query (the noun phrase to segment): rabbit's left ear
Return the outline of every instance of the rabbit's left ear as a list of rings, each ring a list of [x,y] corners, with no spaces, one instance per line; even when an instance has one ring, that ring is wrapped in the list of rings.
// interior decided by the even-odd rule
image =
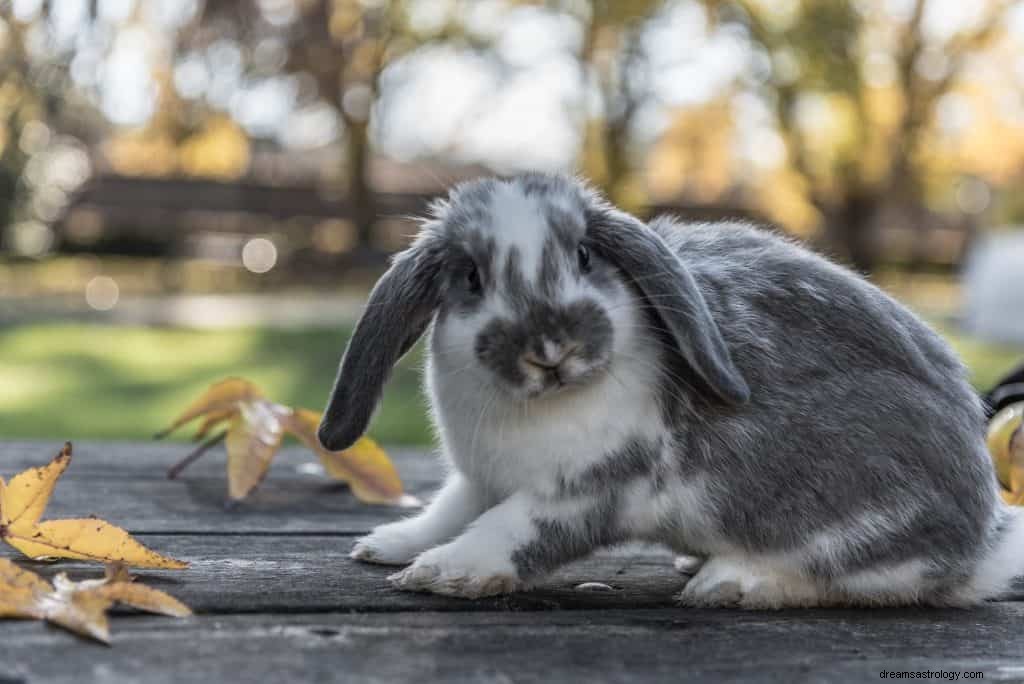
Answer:
[[[381,398],[384,386],[395,364],[425,332],[439,304],[440,273],[443,264],[444,248],[436,236],[424,235],[406,250],[395,257],[391,266],[373,288],[369,300],[344,353],[332,392],[318,430],[319,443],[329,450],[336,451],[349,447],[364,433]]]
[[[726,404],[741,405],[749,399],[750,391],[746,381],[734,364],[726,344],[692,275],[659,235],[637,219],[623,212],[607,209],[596,213],[588,223],[587,234],[603,257],[620,268],[644,298],[644,306],[656,312],[675,349],[706,386]]]

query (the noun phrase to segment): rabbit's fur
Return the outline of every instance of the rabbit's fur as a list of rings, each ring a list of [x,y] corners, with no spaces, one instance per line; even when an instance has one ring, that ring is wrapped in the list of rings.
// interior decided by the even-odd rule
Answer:
[[[766,230],[734,223],[684,225],[663,217],[645,226],[571,178],[532,174],[511,179],[477,181],[459,186],[434,207],[419,236],[378,283],[346,352],[319,436],[328,449],[346,448],[365,430],[393,363],[426,331],[429,339],[425,381],[449,477],[429,506],[415,517],[379,527],[354,546],[354,559],[409,566],[391,577],[399,588],[472,597],[517,590],[597,548],[631,540],[655,542],[706,560],[678,597],[685,605],[763,607],[869,604],[967,605],[999,595],[1024,567],[1024,527],[997,496],[995,476],[983,440],[984,413],[959,361],[942,340],[907,309],[858,276]]]

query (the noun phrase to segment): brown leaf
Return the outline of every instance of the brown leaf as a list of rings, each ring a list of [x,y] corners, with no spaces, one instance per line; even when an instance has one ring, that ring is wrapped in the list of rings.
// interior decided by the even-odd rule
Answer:
[[[57,576],[52,584],[32,572],[22,569],[7,559],[0,559],[0,617],[42,619],[105,643],[109,643],[109,625],[106,612],[114,603],[121,603],[149,612],[179,617],[191,615],[189,608],[164,592],[123,580],[124,570],[115,570],[102,579],[72,582],[63,573]]]

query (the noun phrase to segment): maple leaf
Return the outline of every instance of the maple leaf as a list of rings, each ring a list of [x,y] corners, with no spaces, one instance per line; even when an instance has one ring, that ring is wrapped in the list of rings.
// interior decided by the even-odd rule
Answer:
[[[22,568],[9,560],[0,558],[0,618],[15,618],[44,620],[105,643],[110,641],[109,624],[106,612],[114,603],[121,603],[143,611],[177,617],[186,617],[192,614],[188,607],[164,592],[134,582],[120,564],[109,566],[104,579],[73,582],[63,573],[56,576],[52,584],[38,575]]]
[[[13,477],[8,484],[0,477],[0,539],[29,557],[37,560],[63,558],[107,562],[116,561],[139,567],[178,569],[187,567],[187,563],[164,556],[142,545],[121,528],[94,517],[87,518],[40,521],[58,479],[71,463],[72,445],[66,442],[60,453],[47,465],[26,470]]]
[[[1024,402],[1018,402],[1005,407],[990,420],[987,436],[987,444],[995,466],[1003,498],[1008,503],[1016,505],[1024,505]]]
[[[262,481],[286,434],[291,434],[316,454],[330,477],[347,483],[355,496],[363,502],[404,506],[418,506],[420,501],[404,492],[398,473],[384,450],[368,437],[363,437],[348,449],[336,452],[326,451],[315,437],[321,414],[306,409],[294,409],[271,401],[251,382],[238,378],[228,378],[212,385],[164,430],[155,436],[159,438],[198,418],[203,419],[195,436],[200,441],[215,428],[226,424],[226,428],[203,443],[167,472],[172,479],[214,445],[224,440],[227,454],[228,496],[234,502],[248,496]]]

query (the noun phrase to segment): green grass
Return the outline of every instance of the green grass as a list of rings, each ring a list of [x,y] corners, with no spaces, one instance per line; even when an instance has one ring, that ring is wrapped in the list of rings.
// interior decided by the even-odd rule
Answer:
[[[215,331],[60,324],[28,324],[0,329],[0,438],[95,439],[145,439],[164,426],[212,382],[231,375],[245,377],[260,385],[270,398],[289,405],[323,409],[349,331],[317,329],[301,330],[251,329]],[[383,404],[371,428],[371,434],[387,444],[427,444],[431,440],[426,410],[419,388],[420,353],[418,349],[403,360],[386,389]],[[947,329],[942,330],[971,368],[976,386],[984,389],[1024,358],[1024,348],[984,344]]]
[[[60,324],[29,324],[0,329],[0,438],[39,437],[62,440],[93,439],[145,439],[161,428],[214,381],[229,376],[241,376],[258,384],[270,399],[289,405],[321,410],[325,404],[349,331],[337,329],[282,330],[272,329],[245,329],[218,331]],[[420,352],[416,350],[402,361],[386,389],[383,402],[370,433],[387,444],[427,444],[430,440],[429,426],[419,384]],[[188,427],[179,432],[183,438],[190,435]]]

